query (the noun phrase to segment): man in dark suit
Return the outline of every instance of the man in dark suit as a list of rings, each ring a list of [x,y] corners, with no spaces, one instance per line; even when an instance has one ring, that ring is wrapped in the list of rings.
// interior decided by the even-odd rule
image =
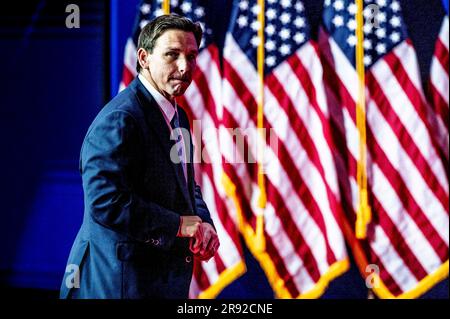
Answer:
[[[176,15],[164,15],[154,20],[142,29],[139,39],[137,77],[131,84],[104,107],[93,122],[88,131],[81,150],[80,167],[83,183],[85,211],[82,225],[71,250],[60,293],[60,298],[187,298],[193,269],[193,257],[208,261],[218,249],[219,243],[208,209],[194,180],[193,159],[193,150],[186,113],[176,104],[175,97],[182,95],[191,82],[202,34],[201,27],[187,19]]]

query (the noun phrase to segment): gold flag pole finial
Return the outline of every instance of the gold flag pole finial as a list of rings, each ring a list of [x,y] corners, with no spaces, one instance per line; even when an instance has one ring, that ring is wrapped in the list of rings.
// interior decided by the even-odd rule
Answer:
[[[362,239],[366,238],[367,232],[367,226],[371,220],[371,209],[368,202],[367,179],[367,155],[366,130],[366,115],[365,92],[365,77],[364,54],[364,50],[363,43],[364,39],[363,28],[363,0],[356,0],[357,8],[356,18],[357,22],[356,35],[357,39],[356,52],[356,65],[358,77],[358,100],[356,104],[356,122],[359,134],[359,159],[357,163],[358,204],[355,230],[357,239]]]
[[[162,5],[162,9],[164,14],[170,14],[170,0],[163,0]]]

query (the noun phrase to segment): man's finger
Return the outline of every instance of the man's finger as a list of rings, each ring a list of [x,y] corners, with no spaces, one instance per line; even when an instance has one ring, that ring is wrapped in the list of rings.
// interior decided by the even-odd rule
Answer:
[[[208,231],[204,234],[200,251],[201,254],[206,254],[204,253],[208,251],[207,249],[211,241],[211,237],[212,237],[210,232]]]
[[[209,251],[212,255],[213,256],[215,255],[218,250],[218,249],[220,245],[218,238],[216,237],[217,238],[213,238],[215,239],[211,241],[215,242],[213,243],[211,249]]]
[[[220,245],[220,242],[219,242],[217,237],[213,236],[213,237],[210,242],[211,244],[210,248],[205,251],[205,253],[202,253],[200,252],[194,256],[196,257],[202,261],[206,261],[208,260],[215,255]]]
[[[220,243],[218,239],[216,239],[215,244],[213,249],[214,253],[215,254],[218,250],[220,246]]]
[[[202,261],[206,261],[210,259],[213,255],[209,253],[208,254],[202,255],[200,254],[194,255],[195,257]]]
[[[218,242],[217,237],[218,236],[211,235],[210,239],[204,251],[205,252],[209,252],[215,249],[216,243]]]
[[[200,238],[196,236],[197,237],[192,238],[191,241],[190,250],[193,252],[191,253],[198,254],[200,252],[200,248],[201,240]]]
[[[191,247],[191,250],[194,254],[199,252],[200,248],[201,243],[202,245],[203,237],[203,232],[202,227],[199,227],[194,235],[194,239],[195,239],[194,243]]]
[[[197,252],[194,247],[196,246],[198,239],[194,237],[192,238],[190,238],[189,248],[193,254],[196,254]]]
[[[216,253],[216,251],[214,250],[209,250],[211,251],[207,251],[205,254],[201,255],[199,253],[199,256],[200,260],[205,261],[206,261],[212,258]]]
[[[200,223],[199,222],[195,222],[194,224],[186,226],[186,232],[188,237],[193,237],[197,231],[199,227]]]

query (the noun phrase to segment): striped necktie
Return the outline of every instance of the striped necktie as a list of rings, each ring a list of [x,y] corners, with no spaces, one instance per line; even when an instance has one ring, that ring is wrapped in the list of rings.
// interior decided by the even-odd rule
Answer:
[[[184,144],[182,130],[180,127],[179,122],[178,112],[176,111],[170,123],[171,126],[175,137],[175,141],[177,148],[177,153],[180,160],[182,164],[184,176],[187,181],[187,175],[185,159],[184,150]]]

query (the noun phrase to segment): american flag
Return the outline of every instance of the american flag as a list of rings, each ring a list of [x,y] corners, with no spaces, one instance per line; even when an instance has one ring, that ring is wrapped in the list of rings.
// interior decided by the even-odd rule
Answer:
[[[437,116],[437,126],[438,130],[437,134],[439,139],[444,146],[444,150],[445,158],[448,164],[449,158],[449,19],[446,15],[443,20],[440,33],[436,42],[435,51],[432,61],[430,73],[429,92],[430,101]]]
[[[355,48],[358,40],[355,35],[357,6],[353,0],[326,0],[324,5],[323,28],[320,37],[320,45],[327,87],[327,96],[330,108],[334,135],[338,146],[335,153],[338,170],[340,183],[346,214],[345,233],[361,271],[369,279],[375,279],[373,291],[382,298],[417,297],[448,275],[449,205],[449,185],[446,171],[440,155],[441,148],[434,138],[419,74],[416,54],[406,31],[399,0],[374,0],[364,1],[364,51],[367,132],[367,168],[369,199],[373,214],[365,240],[356,240],[354,235],[357,200],[356,166],[359,159],[358,145],[359,141],[355,117],[355,104],[358,94],[358,78],[355,68]],[[375,274],[366,269],[371,264],[377,270]],[[372,24],[374,11],[377,25]]]
[[[221,244],[217,254],[209,262],[194,262],[194,275],[191,283],[190,298],[212,298],[218,295],[224,287],[245,272],[245,265],[235,218],[233,218],[234,207],[231,199],[227,198],[222,185],[222,170],[221,161],[213,160],[221,157],[218,140],[217,129],[219,121],[219,113],[222,105],[221,98],[221,78],[219,56],[218,50],[213,37],[212,31],[207,22],[206,9],[207,1],[183,0],[185,1],[171,0],[170,5],[170,11],[184,16],[201,23],[204,33],[199,54],[197,60],[197,69],[193,77],[193,81],[184,96],[176,101],[185,109],[192,121],[191,129],[198,135],[193,137],[195,146],[195,158],[203,160],[197,160],[196,175],[196,181],[201,186],[203,197],[211,213]],[[163,14],[162,0],[156,1],[144,1],[140,4],[139,11],[132,37],[128,40],[125,51],[123,81],[124,86],[128,85],[136,75],[136,52],[137,40],[141,29],[153,18]]]
[[[256,145],[260,142],[258,135],[253,133],[257,127],[258,91],[257,48],[261,41],[257,34],[261,25],[258,15],[262,9],[255,0],[236,0],[224,46],[223,117],[220,140],[224,161],[225,180],[239,212],[239,225],[248,246],[263,268],[277,296],[281,298],[317,297],[321,295],[329,282],[348,268],[348,263],[344,240],[339,221],[341,204],[337,176],[332,155],[333,143],[329,123],[329,114],[322,80],[322,69],[316,44],[311,40],[303,2],[294,0],[266,0],[264,32],[265,36],[264,83],[264,127],[266,131],[263,165],[268,204],[262,210],[257,204],[260,193],[258,182],[258,163],[251,160],[258,158]],[[255,244],[262,239],[258,236],[258,217],[262,214],[265,250]],[[237,148],[238,138],[245,137],[243,149]],[[242,128],[242,134],[236,133],[235,128]]]

